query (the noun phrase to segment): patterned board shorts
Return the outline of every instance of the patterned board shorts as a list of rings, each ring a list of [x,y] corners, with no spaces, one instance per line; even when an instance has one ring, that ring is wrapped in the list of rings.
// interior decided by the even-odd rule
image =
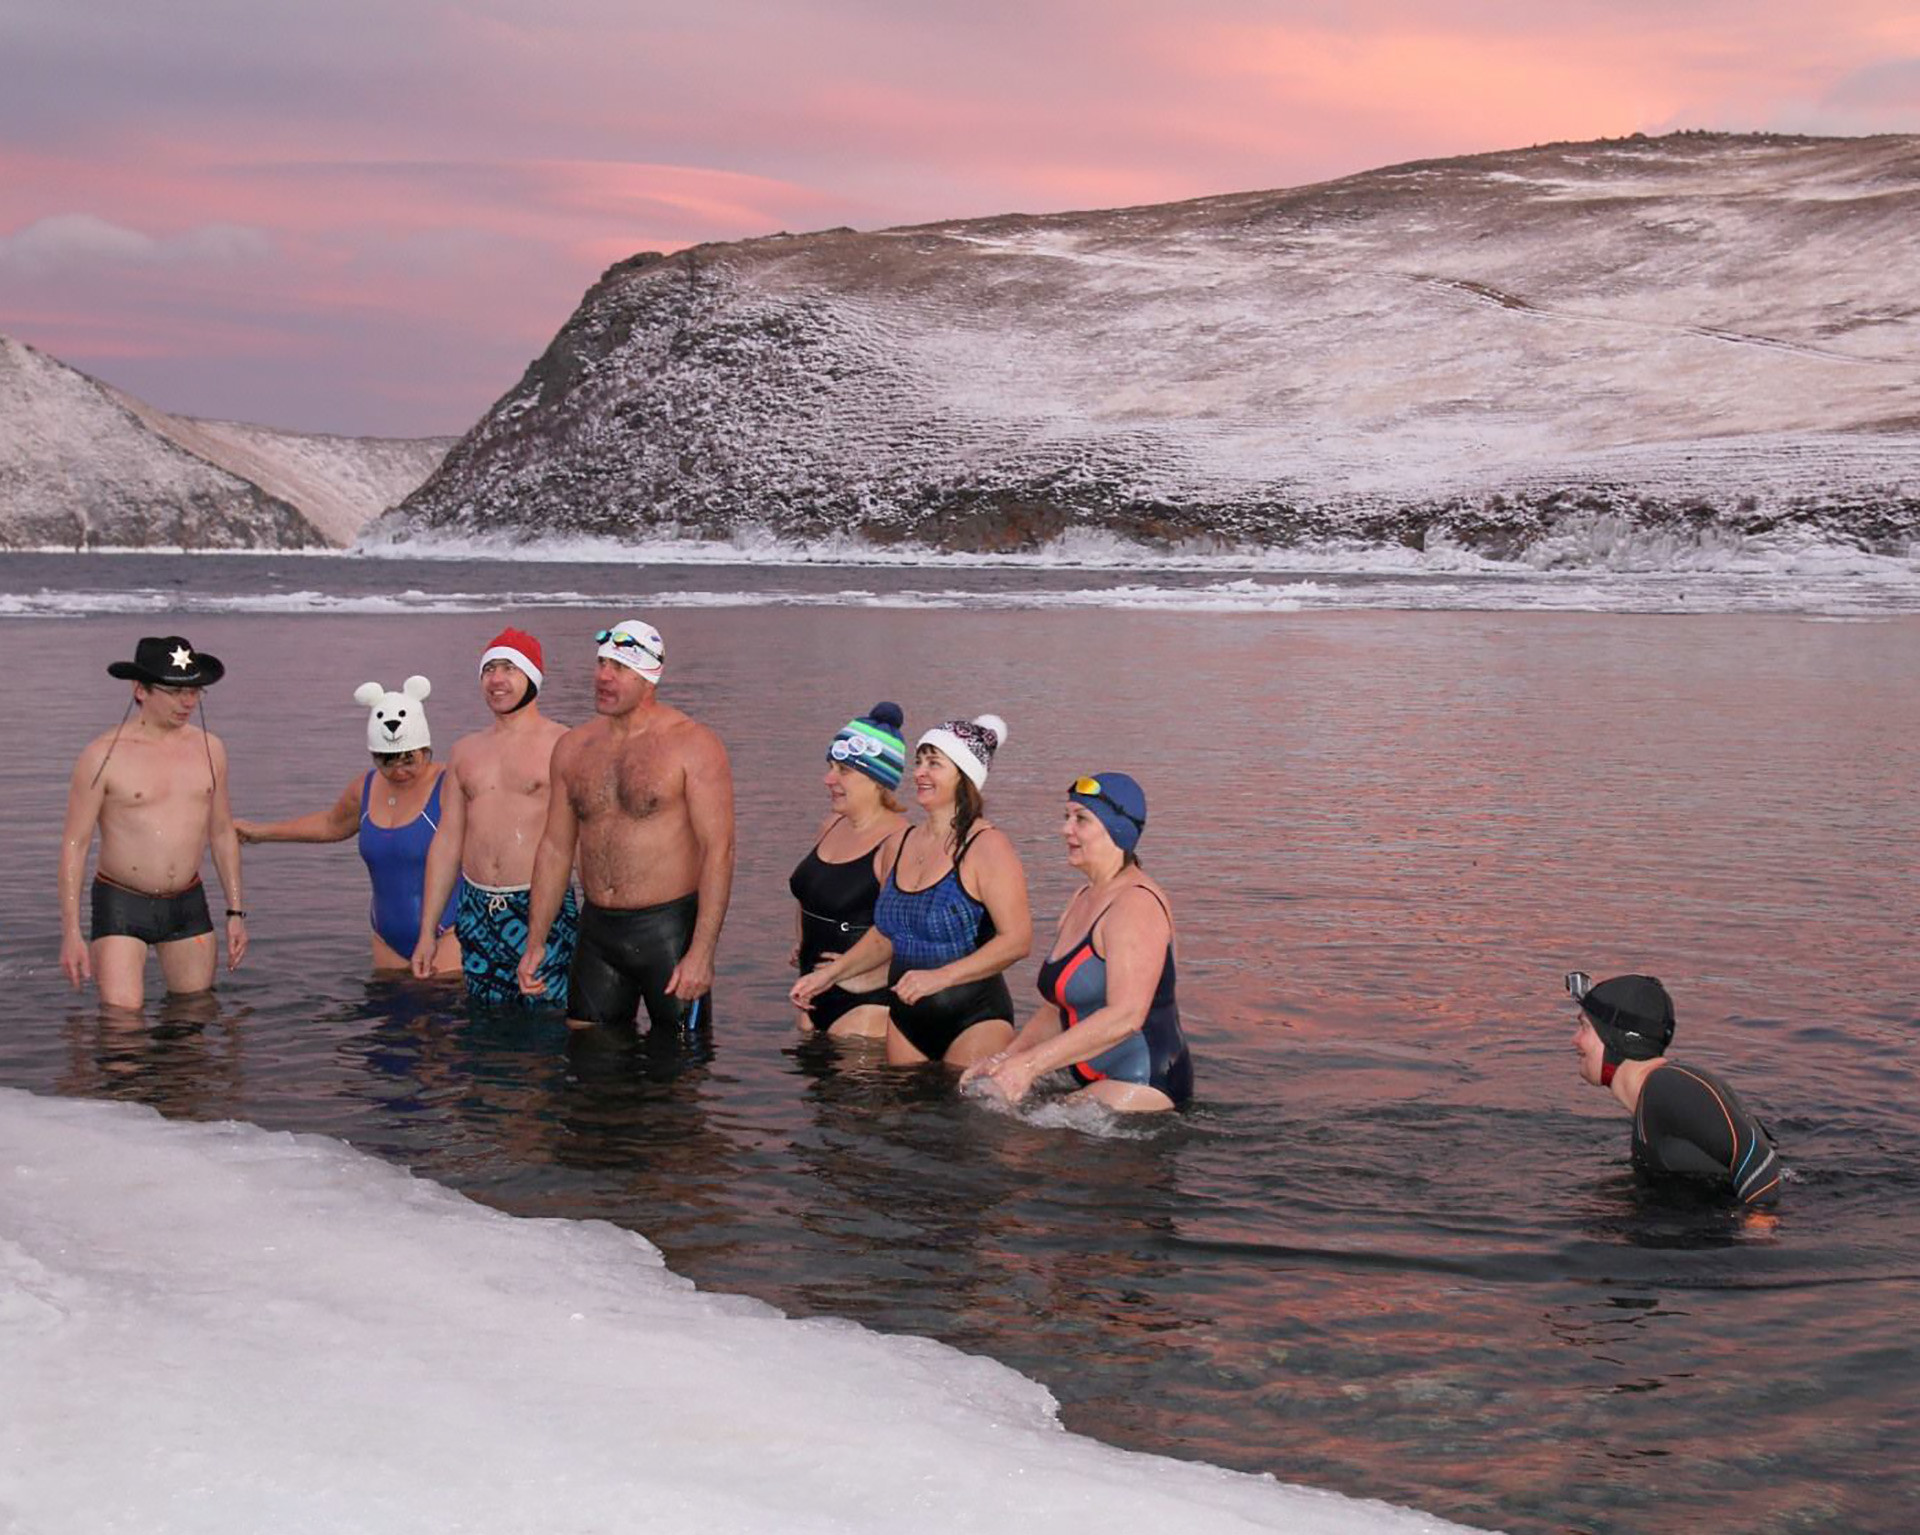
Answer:
[[[547,989],[538,997],[528,997],[518,989],[517,971],[527,943],[530,890],[489,888],[468,881],[463,884],[455,927],[462,951],[464,976],[470,999],[486,1003],[565,1007],[568,999],[568,977],[577,935],[578,909],[574,891],[569,887],[550,930],[539,974]]]

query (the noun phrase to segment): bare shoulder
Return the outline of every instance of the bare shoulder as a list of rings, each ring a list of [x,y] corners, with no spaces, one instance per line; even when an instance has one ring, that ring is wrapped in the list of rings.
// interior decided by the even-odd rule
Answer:
[[[998,863],[1005,861],[1017,866],[1019,862],[1018,853],[1010,837],[998,827],[986,822],[977,823],[969,847],[968,859],[979,857]]]
[[[554,743],[553,756],[556,766],[562,768],[578,760],[579,756],[590,748],[607,733],[604,722],[597,717],[578,726],[564,730]]]
[[[1110,905],[1110,920],[1118,920],[1129,927],[1150,928],[1172,932],[1171,902],[1165,891],[1155,880],[1136,870],[1138,878],[1117,893]]]
[[[710,727],[676,710],[678,718],[667,722],[676,749],[689,764],[707,767],[725,767],[728,759],[726,749],[718,734]]]
[[[475,732],[460,737],[454,744],[447,757],[445,766],[457,775],[465,768],[485,757],[488,732]]]
[[[75,762],[74,777],[90,776],[98,769],[110,750],[116,731],[111,730],[102,733],[83,747]]]

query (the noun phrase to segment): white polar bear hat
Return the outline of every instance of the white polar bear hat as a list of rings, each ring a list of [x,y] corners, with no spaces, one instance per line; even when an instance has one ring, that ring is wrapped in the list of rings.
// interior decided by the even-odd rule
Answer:
[[[394,754],[431,747],[429,726],[422,704],[431,692],[430,680],[421,674],[408,677],[400,692],[390,692],[377,682],[365,682],[354,693],[354,701],[372,710],[368,725],[368,748],[374,754]]]

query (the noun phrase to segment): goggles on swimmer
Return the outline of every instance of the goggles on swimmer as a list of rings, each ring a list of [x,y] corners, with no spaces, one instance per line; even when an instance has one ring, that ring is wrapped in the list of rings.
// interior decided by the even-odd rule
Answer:
[[[594,639],[597,644],[611,645],[616,649],[628,649],[637,650],[650,657],[657,662],[663,659],[662,654],[634,633],[609,629],[603,629],[596,632]]]
[[[844,762],[865,757],[881,758],[887,749],[881,741],[860,734],[835,739],[829,749],[829,756],[835,761]]]
[[[1073,781],[1068,790],[1069,794],[1095,799],[1108,807],[1138,829],[1144,831],[1144,820],[1119,803],[1104,791],[1100,782],[1097,778],[1083,776]]]
[[[372,754],[377,767],[381,769],[409,766],[424,758],[426,754],[424,749],[416,748],[403,751],[386,753],[376,752]]]

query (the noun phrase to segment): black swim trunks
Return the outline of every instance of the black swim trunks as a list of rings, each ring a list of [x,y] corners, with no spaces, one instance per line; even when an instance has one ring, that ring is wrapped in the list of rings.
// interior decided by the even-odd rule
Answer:
[[[697,894],[691,893],[676,900],[641,909],[608,909],[583,901],[569,983],[568,1019],[573,1022],[633,1026],[643,1004],[651,1029],[698,1030],[711,1024],[710,994],[687,1002],[666,993],[665,986],[689,947],[698,915]]]
[[[205,935],[214,931],[203,884],[197,877],[189,887],[170,895],[155,895],[134,891],[98,875],[92,885],[92,939],[125,935],[152,946]]]

